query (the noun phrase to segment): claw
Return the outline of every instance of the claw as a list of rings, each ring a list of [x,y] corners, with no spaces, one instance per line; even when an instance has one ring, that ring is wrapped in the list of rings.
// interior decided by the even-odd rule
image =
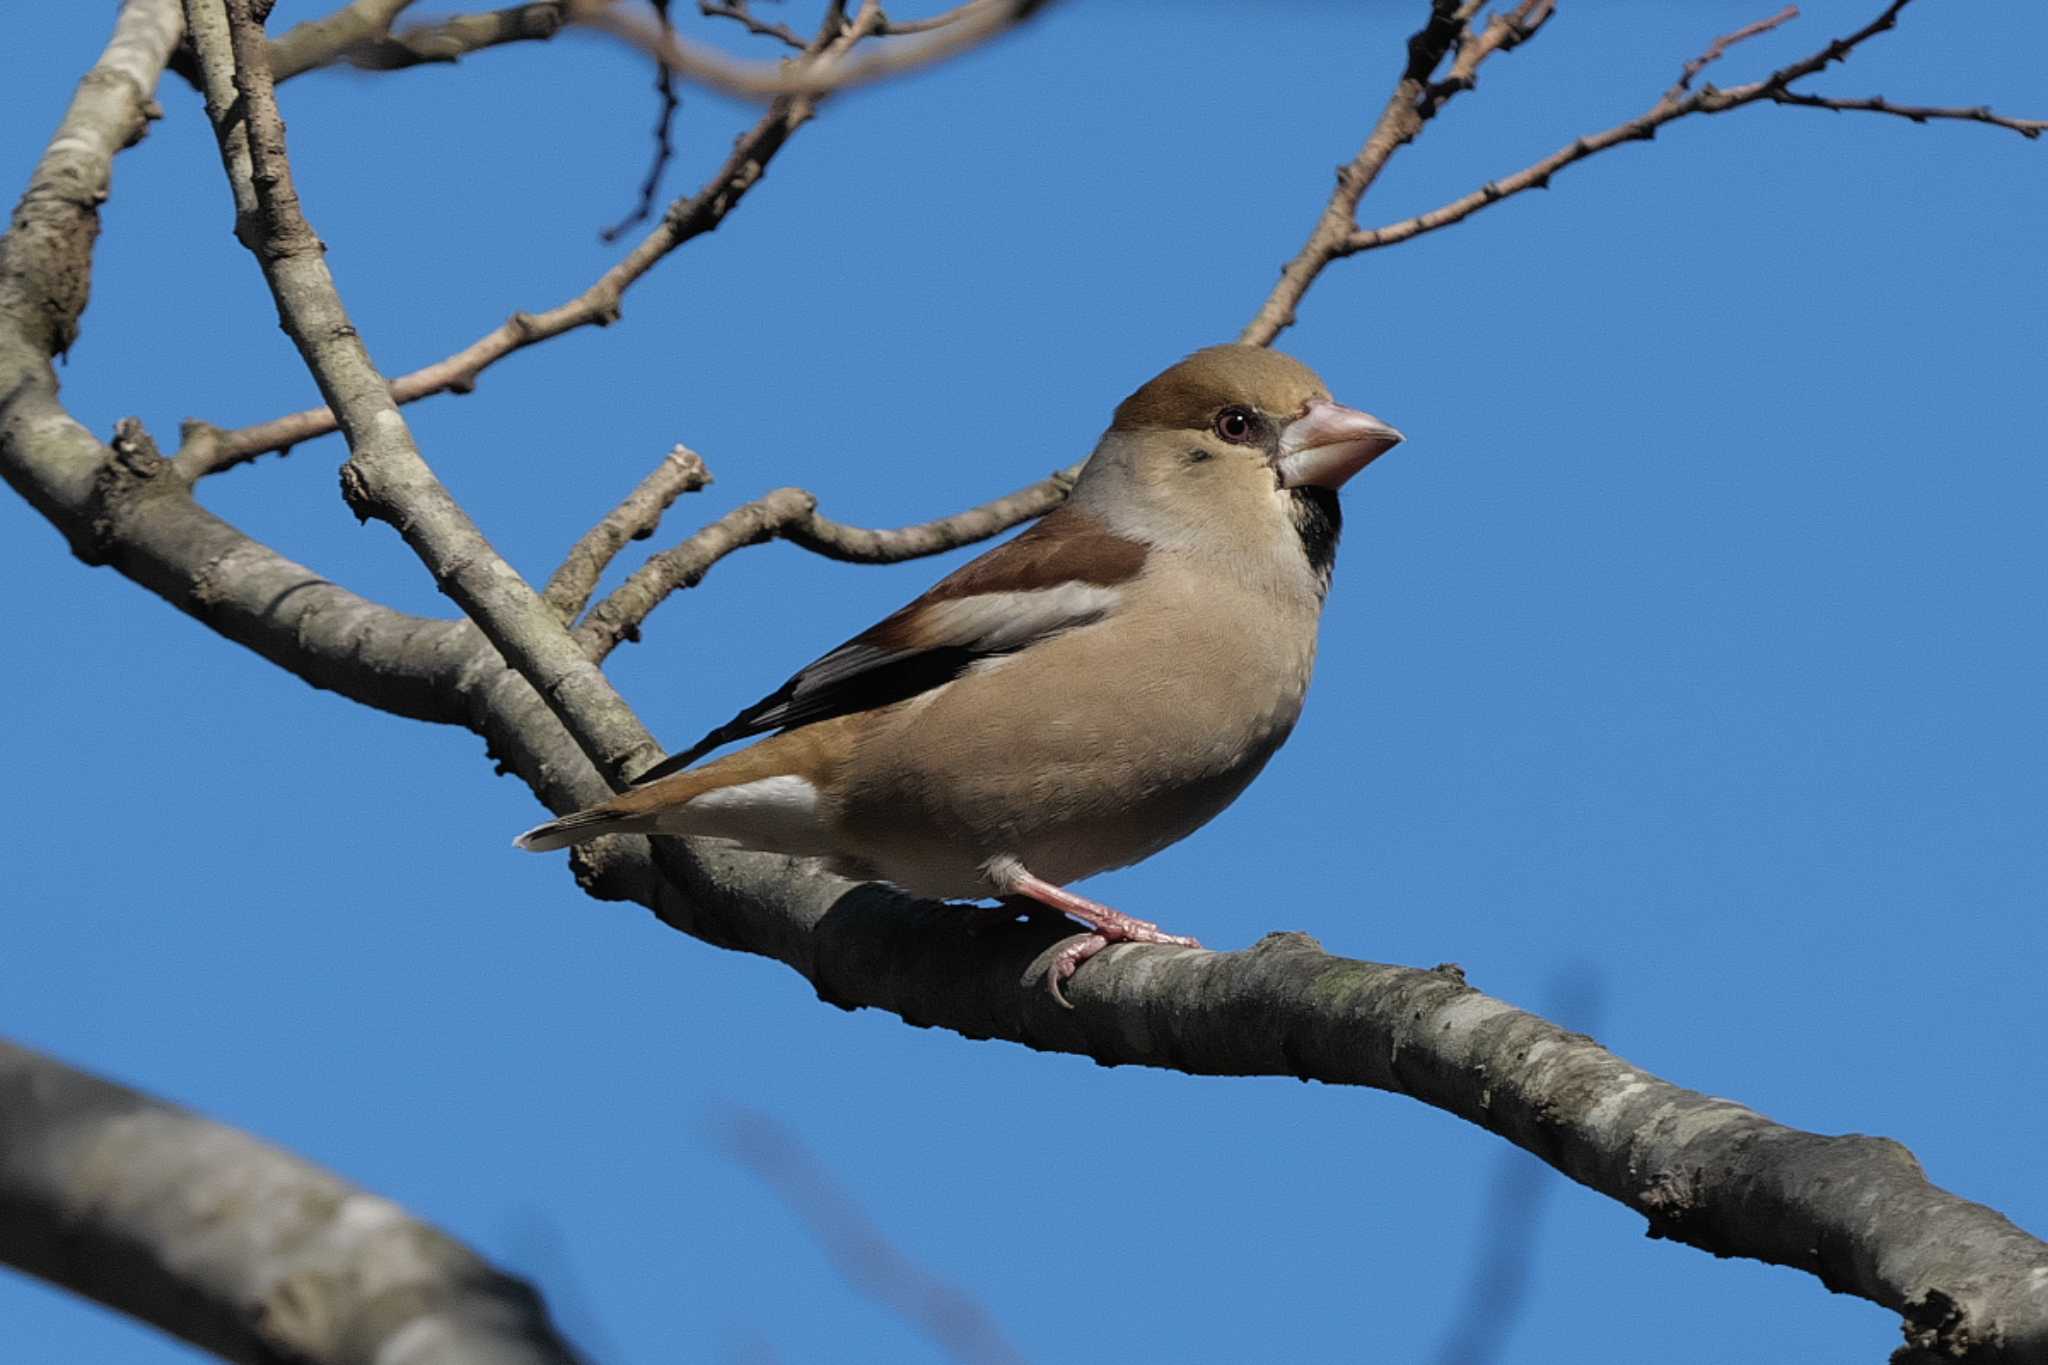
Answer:
[[[1047,967],[1044,980],[1048,991],[1062,1007],[1073,1008],[1060,987],[1075,974],[1079,966],[1114,942],[1135,942],[1199,948],[1201,944],[1192,937],[1167,933],[1153,922],[1138,919],[1035,877],[1015,859],[1006,857],[992,860],[986,873],[1005,901],[1024,900],[1048,907],[1088,924],[1091,932],[1076,935],[1058,945]]]

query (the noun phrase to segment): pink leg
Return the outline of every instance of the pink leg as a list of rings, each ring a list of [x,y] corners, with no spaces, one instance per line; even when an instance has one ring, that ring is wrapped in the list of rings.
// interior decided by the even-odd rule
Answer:
[[[1034,876],[1015,858],[1003,857],[991,861],[986,873],[1002,895],[1027,898],[1088,924],[1094,932],[1076,936],[1060,947],[1047,972],[1047,988],[1062,1005],[1067,1004],[1060,987],[1084,962],[1114,942],[1134,942],[1201,947],[1195,938],[1163,932],[1157,924],[1130,916]]]

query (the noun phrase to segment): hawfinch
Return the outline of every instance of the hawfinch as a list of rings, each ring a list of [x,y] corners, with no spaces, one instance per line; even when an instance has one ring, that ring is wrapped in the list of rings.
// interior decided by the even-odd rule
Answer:
[[[1093,930],[1061,946],[1046,977],[1053,994],[1085,959],[1114,941],[1199,945],[1064,889],[1068,883],[1140,860],[1189,835],[1224,809],[1260,771],[1295,726],[1308,684],[1340,528],[1337,488],[1403,436],[1373,415],[1334,403],[1316,374],[1292,358],[1254,346],[1222,345],[1196,352],[1125,399],[1064,502],[1026,531],[947,576],[914,602],[821,657],[691,748],[656,765],[617,798],[533,828],[516,843],[539,852],[617,833],[687,835],[773,853],[821,859],[831,871],[936,899],[1023,898],[1068,914]],[[713,748],[773,731],[772,737],[698,767],[688,766]]]

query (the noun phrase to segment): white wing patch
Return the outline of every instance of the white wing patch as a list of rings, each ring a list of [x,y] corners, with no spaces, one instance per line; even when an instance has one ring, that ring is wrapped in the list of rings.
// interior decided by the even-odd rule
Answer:
[[[918,630],[927,639],[992,653],[1012,650],[1060,630],[1100,620],[1113,611],[1123,596],[1119,588],[1076,582],[1039,590],[982,593],[960,598],[939,600],[924,607],[919,613]]]
[[[795,856],[827,854],[834,845],[819,808],[818,791],[808,780],[792,775],[778,775],[705,792],[664,816],[663,831],[724,840],[744,848]]]

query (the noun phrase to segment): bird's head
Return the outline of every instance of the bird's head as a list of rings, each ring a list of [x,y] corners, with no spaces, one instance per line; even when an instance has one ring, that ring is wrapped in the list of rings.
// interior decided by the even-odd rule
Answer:
[[[1289,356],[1259,347],[1231,344],[1201,349],[1156,377],[1124,400],[1075,487],[1074,499],[1120,534],[1160,548],[1237,556],[1250,562],[1303,553],[1317,579],[1326,584],[1339,524],[1336,489],[1403,438],[1398,430],[1367,413],[1337,404],[1315,372]]]

